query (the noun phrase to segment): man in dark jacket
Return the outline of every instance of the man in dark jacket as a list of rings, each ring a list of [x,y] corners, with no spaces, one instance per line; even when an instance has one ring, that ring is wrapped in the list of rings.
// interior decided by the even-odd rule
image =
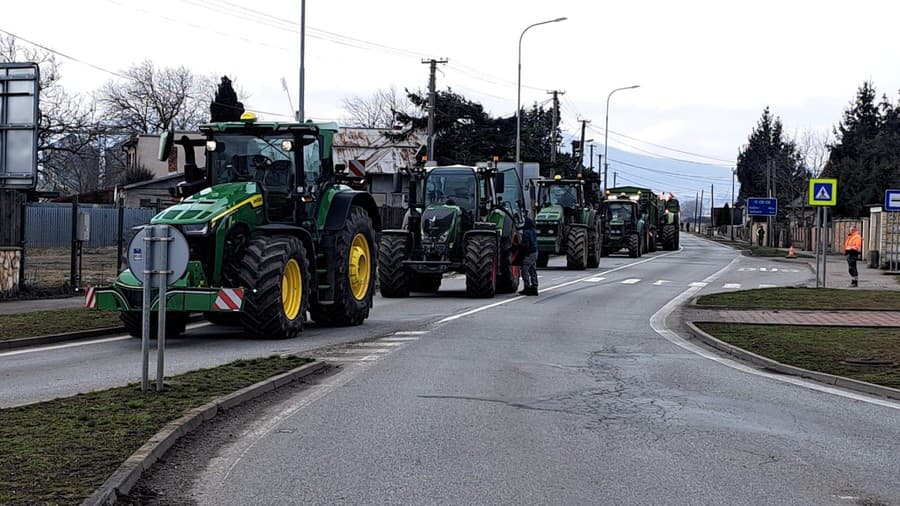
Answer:
[[[534,222],[530,217],[526,217],[518,249],[517,256],[522,259],[522,265],[521,269],[523,281],[525,286],[519,293],[523,295],[538,295],[538,278],[536,267],[538,252],[537,235],[536,235]]]

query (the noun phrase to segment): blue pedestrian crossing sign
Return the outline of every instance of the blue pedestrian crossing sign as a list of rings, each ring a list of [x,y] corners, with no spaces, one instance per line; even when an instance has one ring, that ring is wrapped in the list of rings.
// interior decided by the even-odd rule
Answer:
[[[835,206],[837,198],[837,179],[810,179],[809,184],[809,204],[820,206]]]

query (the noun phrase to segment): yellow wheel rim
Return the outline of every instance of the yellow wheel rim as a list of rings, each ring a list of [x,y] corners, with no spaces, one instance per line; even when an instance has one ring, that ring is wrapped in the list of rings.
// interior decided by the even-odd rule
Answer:
[[[298,316],[301,307],[303,283],[301,271],[298,262],[294,259],[290,259],[285,266],[282,283],[282,299],[284,312],[288,319],[293,320]]]
[[[354,297],[358,300],[363,300],[367,294],[371,278],[370,261],[370,250],[368,241],[363,234],[356,234],[353,239],[350,247],[349,258],[349,275],[350,287]]]

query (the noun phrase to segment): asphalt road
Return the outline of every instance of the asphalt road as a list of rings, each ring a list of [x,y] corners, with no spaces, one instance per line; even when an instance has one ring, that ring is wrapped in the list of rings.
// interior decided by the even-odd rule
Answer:
[[[357,343],[350,334],[313,353],[339,365],[312,385],[278,392],[220,418],[183,442],[141,482],[142,502],[166,504],[387,504],[900,504],[900,404],[874,399],[760,371],[725,359],[680,337],[677,305],[702,292],[800,283],[812,276],[805,265],[770,259],[750,259],[707,241],[684,237],[682,251],[637,259],[606,258],[598,271],[543,270],[540,297],[509,297],[477,302],[446,296],[416,300],[380,302],[372,320],[355,331],[372,338]],[[325,331],[307,340],[327,340]]]

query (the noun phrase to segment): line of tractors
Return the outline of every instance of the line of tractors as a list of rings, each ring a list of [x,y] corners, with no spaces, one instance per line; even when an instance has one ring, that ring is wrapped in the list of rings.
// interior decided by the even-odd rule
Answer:
[[[185,180],[170,191],[179,202],[156,215],[150,224],[169,224],[184,235],[190,248],[187,272],[166,292],[166,335],[183,333],[190,313],[201,313],[211,322],[242,327],[249,336],[260,338],[292,338],[300,333],[308,317],[320,325],[343,326],[361,324],[369,315],[377,280],[383,297],[406,297],[412,292],[438,292],[445,272],[464,273],[467,296],[485,298],[518,290],[519,270],[512,263],[512,253],[528,211],[516,169],[499,169],[496,163],[473,166],[418,167],[407,170],[406,197],[409,204],[401,228],[382,230],[380,214],[373,197],[365,190],[365,180],[348,174],[343,164],[335,164],[332,147],[336,124],[259,122],[252,113],[245,113],[239,121],[201,124],[202,139],[176,136],[172,128],[160,137],[159,160],[168,160],[177,145],[183,146]],[[596,268],[600,258],[625,248],[633,258],[647,251],[678,249],[678,202],[670,196],[660,199],[648,189],[628,187],[610,188],[601,196],[597,178],[584,178],[579,174],[532,180],[531,194],[539,248],[538,266],[547,267],[550,255],[565,255],[567,269]],[[130,270],[124,270],[110,286],[96,288],[94,309],[117,310],[129,334],[141,336],[142,285]],[[205,149],[204,166],[198,166],[193,150]],[[156,317],[152,317],[150,333],[156,335]],[[151,311],[159,310],[160,300],[152,300]]]

